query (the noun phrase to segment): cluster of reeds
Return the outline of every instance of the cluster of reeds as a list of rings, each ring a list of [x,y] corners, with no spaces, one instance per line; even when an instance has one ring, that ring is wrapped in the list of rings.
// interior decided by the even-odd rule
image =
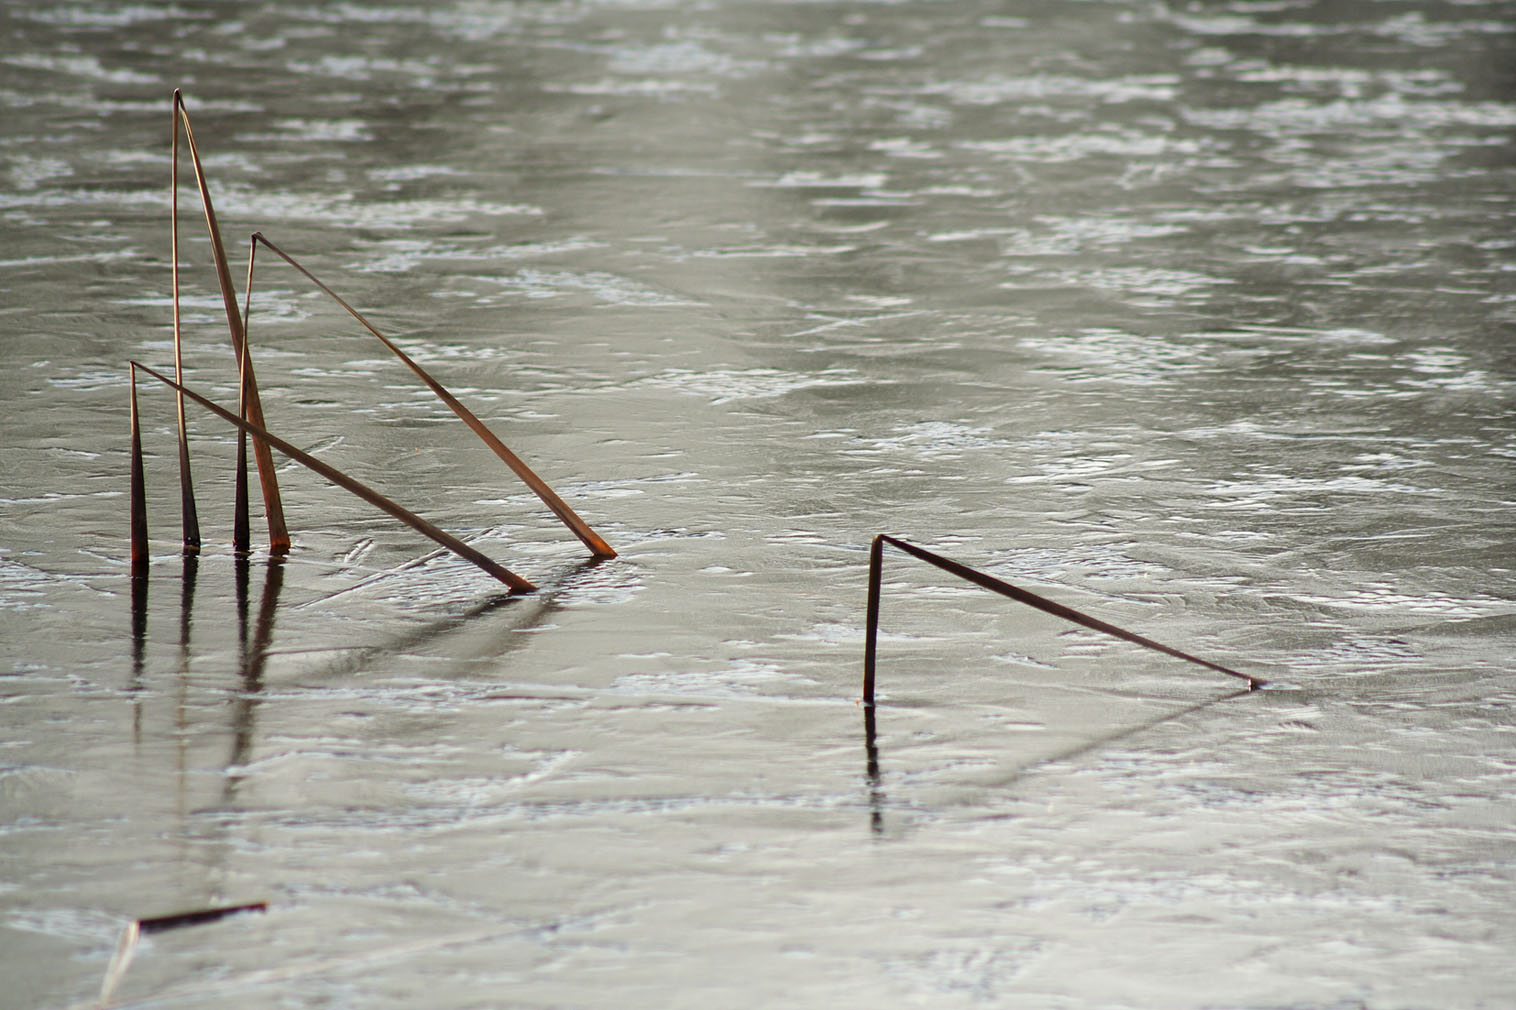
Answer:
[[[145,935],[210,923],[241,913],[266,911],[267,905],[263,901],[232,906],[209,907],[149,918],[132,919],[123,929],[102,982],[99,1005],[108,1005],[115,990],[125,975],[134,957],[140,938]]]
[[[139,362],[130,361],[131,486],[131,556],[134,576],[145,577],[149,558],[144,465],[138,402],[139,373],[175,391],[184,554],[193,559],[202,545],[191,471],[185,404],[193,403],[237,429],[238,443],[234,490],[233,550],[244,560],[250,549],[248,445],[257,468],[268,529],[270,554],[278,557],[291,547],[272,455],[274,449],[397,519],[503,582],[511,593],[533,591],[533,584],[410,510],[273,433],[265,418],[253,365],[249,335],[254,270],[260,246],[280,259],[340,306],[414,374],[501,459],[582,542],[596,559],[614,557],[616,552],[470,410],[364,316],[301,263],[258,231],[250,236],[245,296],[240,309],[229,263],[191,123],[180,91],[173,94],[173,116],[171,201],[174,377]],[[238,401],[234,408],[215,403],[185,385],[180,305],[179,152],[181,130],[187,147],[207,228],[238,375]],[[892,536],[878,534],[870,547],[863,688],[869,778],[878,785],[878,764],[875,746],[875,687],[884,548],[888,545],[965,581],[1086,628],[1244,681],[1249,692],[1265,681],[1119,627]],[[134,627],[140,640],[145,623],[145,578],[139,578],[140,593],[134,597]]]
[[[227,255],[190,119],[180,91],[173,94],[171,233],[174,377],[137,361],[129,361],[130,467],[130,554],[133,574],[132,613],[135,679],[142,666],[146,635],[149,552],[145,471],[138,392],[139,376],[150,377],[175,392],[185,581],[180,633],[181,650],[188,648],[189,610],[202,538],[191,472],[186,403],[195,404],[238,429],[234,497],[233,545],[238,565],[238,607],[243,638],[244,682],[256,694],[281,579],[280,560],[291,548],[272,451],[278,451],[399,520],[498,579],[513,593],[534,591],[533,584],[400,504],[268,430],[253,366],[249,334],[254,273],[259,246],[269,250],[332,299],[430,388],[541,500],[580,539],[596,559],[616,557],[616,552],[541,478],[456,397],[344,299],[288,253],[260,233],[251,234],[245,296],[240,310]],[[238,375],[238,401],[234,409],[211,401],[185,385],[180,291],[179,154],[181,129],[189,154],[207,227]],[[212,922],[237,913],[266,910],[266,903],[256,902],[132,920],[125,927],[103,981],[98,1005],[107,1005],[128,970],[142,935]],[[272,561],[252,644],[247,643],[246,564],[251,547],[248,450],[251,443],[267,520]],[[239,728],[238,757],[248,747]]]
[[[248,493],[248,446],[251,441],[268,525],[270,553],[280,555],[291,549],[272,452],[276,450],[390,515],[468,561],[506,585],[510,592],[530,592],[533,584],[393,500],[272,433],[265,420],[248,337],[256,251],[260,245],[283,260],[344,309],[437,395],[547,506],[598,558],[612,558],[617,553],[455,396],[307,268],[260,233],[251,234],[245,298],[240,311],[227,255],[189,116],[180,91],[173,95],[173,116],[171,200],[174,378],[136,361],[130,361],[131,491],[131,555],[134,576],[146,576],[149,557],[145,481],[137,386],[140,373],[157,380],[176,393],[179,468],[184,552],[191,555],[201,549],[201,535],[192,480],[185,403],[191,401],[239,430],[235,481],[233,547],[241,555],[251,548]],[[180,296],[179,205],[179,149],[182,128],[205,218],[239,379],[236,410],[215,403],[184,385]]]

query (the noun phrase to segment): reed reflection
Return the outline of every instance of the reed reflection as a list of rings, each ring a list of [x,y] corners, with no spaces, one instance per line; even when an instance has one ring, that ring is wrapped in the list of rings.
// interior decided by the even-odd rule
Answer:
[[[1001,780],[990,784],[988,788],[1001,789],[1045,766],[1078,758],[1157,727],[1225,702],[1248,696],[1254,691],[1245,688],[1217,697],[1206,699],[1127,727],[1053,754],[1036,758],[1015,768]],[[875,706],[864,705],[864,736],[866,759],[865,774],[869,787],[870,832],[878,838],[885,834],[884,811],[886,799],[881,780]]]
[[[186,549],[182,555],[181,591],[180,596],[178,648],[178,678],[179,692],[175,709],[177,774],[176,799],[178,803],[178,811],[181,817],[187,807],[189,730],[189,697],[194,598],[198,578],[199,552]]]
[[[233,709],[232,722],[233,737],[227,764],[225,798],[230,799],[244,775],[238,770],[248,762],[254,739],[256,710],[263,687],[263,677],[284,581],[285,557],[277,554],[269,555],[256,619],[249,629],[249,589],[251,565],[246,555],[239,555],[234,561],[238,622],[239,654],[239,688]]]
[[[128,686],[128,693],[132,700],[132,738],[134,746],[140,745],[141,737],[142,703],[141,697],[143,672],[145,667],[149,580],[146,573],[145,565],[134,564],[130,578],[131,588],[131,673]]]
[[[248,553],[238,552],[232,558],[237,657],[231,709],[229,748],[221,769],[224,775],[223,801],[232,801],[253,757],[257,735],[257,717],[278,620],[289,561],[282,555],[269,555],[263,563],[262,585],[256,609],[251,605],[255,563]],[[483,645],[456,659],[465,663],[474,655],[487,655],[492,662],[529,642],[533,636],[516,634],[548,625],[563,604],[563,595],[608,559],[590,558],[572,564],[552,589],[525,596],[496,593],[462,612],[439,617],[409,633],[376,644],[340,649],[340,654],[307,674],[317,678],[340,677],[363,669],[381,658],[417,651],[457,632],[479,627],[477,622],[510,605],[514,619],[504,625]],[[184,553],[177,619],[177,697],[174,706],[181,808],[187,802],[182,790],[188,779],[193,707],[191,703],[192,671],[197,661],[196,612],[202,554]],[[131,698],[133,745],[143,743],[150,612],[148,566],[134,566],[130,587],[131,672],[127,689]],[[215,649],[215,642],[200,645],[200,650]],[[214,603],[225,599],[215,593]]]

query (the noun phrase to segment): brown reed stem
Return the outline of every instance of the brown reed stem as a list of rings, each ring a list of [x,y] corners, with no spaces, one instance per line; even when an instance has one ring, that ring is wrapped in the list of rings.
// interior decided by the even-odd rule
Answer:
[[[180,91],[174,91],[174,105],[178,120],[182,123],[210,236],[213,256],[230,332],[233,351],[241,361],[243,354],[244,334],[223,242],[188,113]],[[270,551],[276,554],[286,553],[290,548],[290,540],[284,517],[272,455],[268,444],[255,435],[253,444],[270,536]],[[256,383],[253,379],[248,385],[247,417],[252,426],[261,429],[265,423]],[[174,170],[176,177],[178,169],[176,160]]]
[[[863,693],[863,704],[874,705],[876,664],[876,645],[879,617],[879,600],[882,577],[883,546],[887,544],[964,580],[1042,611],[1102,633],[1245,681],[1249,691],[1265,685],[1265,681],[1157,642],[1015,586],[982,572],[891,536],[879,534],[872,541],[870,553],[869,591],[866,619],[866,636]]]
[[[482,421],[417,363],[375,327],[351,305],[291,256],[260,233],[252,235],[254,247],[260,242],[295,269],[345,310],[429,387],[543,502],[597,557],[607,558],[616,557],[616,552],[522,460],[507,447]]]
[[[138,399],[136,366],[129,367],[130,388],[130,553],[134,577],[145,577],[150,557],[146,513],[145,482]]]
[[[413,512],[337,469],[272,434],[250,420],[246,420],[179,384],[147,366],[133,362],[135,366],[174,389],[183,391],[186,396],[224,420],[247,431],[256,440],[262,440],[308,468],[403,522],[407,525],[474,564],[506,585],[514,592],[535,591],[535,586]]]
[[[172,135],[171,223],[172,297],[172,315],[175,379],[183,383],[180,269],[179,220],[179,187],[178,158],[179,134],[176,114]],[[191,473],[184,397],[180,394],[177,398],[177,418],[179,469],[181,489],[181,512],[183,535],[183,553],[189,554],[198,552],[202,546]]]

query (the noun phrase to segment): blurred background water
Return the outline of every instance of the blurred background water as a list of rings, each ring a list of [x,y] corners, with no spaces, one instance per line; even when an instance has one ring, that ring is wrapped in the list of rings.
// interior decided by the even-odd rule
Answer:
[[[92,998],[127,920],[226,902],[268,901],[269,912],[151,937],[116,992],[130,1005],[394,1007],[1500,1007],[1516,992],[1516,718],[1512,395],[1516,372],[1516,11],[1498,2],[716,0],[14,4],[0,5],[0,721],[0,1006],[63,1006]],[[251,328],[269,426],[540,583],[537,595],[505,600],[490,579],[294,464],[280,469],[296,547],[286,560],[230,552],[231,432],[190,408],[205,551],[195,564],[179,558],[172,398],[143,388],[154,561],[135,599],[126,561],[127,359],[170,367],[169,161],[172,89],[183,88],[238,274],[254,229],[301,259],[454,390],[622,553],[594,565],[526,490],[378,345],[287,267],[260,256]],[[887,560],[877,737],[867,750],[859,691],[867,543],[877,531],[897,534],[1112,621],[1276,682],[1261,693],[1013,607],[897,554]],[[196,199],[184,195],[187,381],[229,404],[236,379]]]

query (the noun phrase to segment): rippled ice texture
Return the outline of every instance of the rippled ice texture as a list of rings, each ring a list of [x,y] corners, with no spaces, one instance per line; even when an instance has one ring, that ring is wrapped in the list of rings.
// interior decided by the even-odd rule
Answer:
[[[115,996],[136,1006],[1504,1008],[1516,990],[1512,396],[1516,329],[1516,18],[1498,2],[555,2],[4,4],[0,61],[0,634],[0,1005],[45,1008],[92,999],[127,920],[209,905],[266,900],[269,911],[145,939]],[[127,358],[170,366],[169,93],[183,87],[239,276],[248,232],[260,228],[323,277],[475,408],[622,552],[597,566],[435,400],[291,270],[260,257],[251,329],[271,426],[533,578],[540,593],[507,601],[487,578],[292,463],[281,470],[296,546],[287,561],[230,555],[230,431],[192,407],[192,444],[208,547],[196,566],[179,560],[170,398],[143,388],[154,562],[135,600],[125,561]],[[1277,684],[1261,693],[1056,623],[891,554],[886,565],[877,737],[867,749],[858,692],[867,542],[887,530]],[[231,403],[236,383],[196,200],[185,195],[185,365],[192,385]]]

